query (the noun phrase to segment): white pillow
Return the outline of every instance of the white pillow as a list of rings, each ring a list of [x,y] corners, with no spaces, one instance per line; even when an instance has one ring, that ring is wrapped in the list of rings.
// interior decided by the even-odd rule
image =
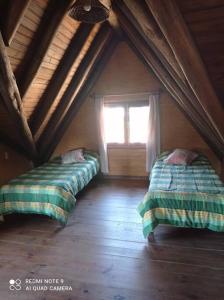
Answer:
[[[85,159],[83,155],[83,149],[74,149],[76,150],[69,151],[64,154],[61,156],[62,160],[62,164],[74,163],[81,162],[85,161]]]
[[[198,153],[189,150],[183,149],[176,149],[163,161],[167,164],[187,165],[189,165],[198,157]]]

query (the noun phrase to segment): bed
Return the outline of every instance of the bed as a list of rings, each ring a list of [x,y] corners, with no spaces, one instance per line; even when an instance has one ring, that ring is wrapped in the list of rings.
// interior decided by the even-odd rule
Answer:
[[[99,161],[96,154],[86,152],[84,155],[85,160],[84,162],[64,164],[61,163],[61,158],[56,158],[51,161],[20,176],[0,188],[0,215],[3,215],[13,213],[22,213],[43,214],[58,220],[61,224],[66,224],[69,214],[74,208],[76,200],[75,195],[84,188],[97,173],[99,170]]]
[[[214,171],[206,157],[201,155],[190,165],[185,166],[181,165],[173,165],[165,164],[163,160],[168,156],[168,153],[163,153],[156,161],[152,170],[150,178],[150,184],[149,189],[145,196],[143,201],[138,205],[138,210],[143,220],[143,233],[145,237],[152,233],[158,224],[168,224],[180,227],[203,228],[207,228],[214,231],[224,231],[224,185]]]

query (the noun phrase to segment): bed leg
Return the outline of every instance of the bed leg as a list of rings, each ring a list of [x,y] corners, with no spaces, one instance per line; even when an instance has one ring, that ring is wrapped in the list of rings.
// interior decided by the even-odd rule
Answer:
[[[154,242],[155,241],[154,232],[151,232],[148,236],[148,241],[150,242]]]

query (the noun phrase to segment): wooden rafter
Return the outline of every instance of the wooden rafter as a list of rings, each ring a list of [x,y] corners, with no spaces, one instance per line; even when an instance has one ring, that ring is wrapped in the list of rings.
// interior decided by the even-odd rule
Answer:
[[[54,73],[54,74],[38,104],[31,118],[30,124],[32,132],[35,135],[40,127],[53,103],[56,97],[60,91],[67,77],[67,76],[71,69],[91,31],[93,27],[93,25],[82,23],[71,41]]]
[[[174,0],[145,0],[150,10],[173,51],[178,62],[184,73],[187,80],[205,113],[207,117],[213,125],[216,130],[218,136],[224,147],[224,128],[223,124],[224,116],[224,111],[219,100],[216,95],[211,83],[205,67],[182,16]]]
[[[106,64],[113,52],[118,42],[118,37],[113,34],[107,41],[98,58],[90,72],[87,79],[82,86],[82,87],[74,99],[66,114],[56,132],[53,140],[49,143],[47,148],[42,152],[42,158],[44,162],[49,159],[53,153],[57,145],[60,141],[67,128],[78,112],[81,106],[84,102],[93,87],[100,75]]]
[[[23,106],[18,88],[16,82],[6,50],[5,45],[1,33],[0,34],[0,96],[5,105],[6,108],[11,118],[15,125],[15,130],[18,130],[19,133],[24,145],[30,153],[33,158],[37,157],[36,149],[32,134],[28,124],[23,110]]]
[[[21,63],[15,73],[16,76],[21,97],[23,99],[32,82],[40,67],[44,57],[56,33],[58,28],[69,8],[73,0],[66,0],[60,1],[50,0],[42,18],[37,30],[25,55],[24,61]]]
[[[108,39],[112,33],[111,28],[105,24],[100,28],[100,29],[80,65],[74,75],[67,89],[60,100],[59,104],[52,116],[44,131],[40,137],[38,141],[38,147],[42,154],[48,146],[49,142],[50,144],[54,138],[55,132],[60,124],[64,118],[68,110],[82,86],[87,79],[94,65],[97,61]]]
[[[9,46],[21,22],[27,8],[31,0],[22,0],[16,1],[16,3],[12,0],[7,0],[9,1],[5,1],[3,7],[0,7],[1,11],[0,15],[2,35],[6,46]]]
[[[170,47],[157,24],[156,23],[152,15],[145,9],[144,5],[144,1],[122,0],[124,1],[115,1],[122,11],[127,13],[134,23],[137,28],[139,33],[146,41],[146,42],[150,43],[150,47],[154,47],[154,50],[157,51],[157,54],[163,62],[170,65],[170,69],[174,70],[176,76],[183,80],[184,79],[184,75],[176,60],[176,59]],[[167,64],[167,68],[169,67]]]
[[[214,150],[219,157],[222,157],[223,153],[223,149],[218,140],[214,136],[210,128],[206,125],[198,114],[194,107],[189,100],[178,86],[175,81],[170,75],[156,56],[154,52],[150,48],[147,44],[137,33],[135,29],[125,16],[119,13],[119,20],[123,29],[130,41],[132,45],[136,52],[140,55],[146,66],[150,68],[165,87],[173,98],[187,115],[202,136]]]
[[[209,127],[213,135],[217,136],[217,140],[219,138],[216,131],[214,127],[207,117],[201,105],[188,83],[172,51],[168,43],[159,28],[150,12],[147,13],[147,6],[143,6],[144,2],[138,2],[126,0],[119,0],[115,2],[113,6],[117,12],[118,15],[122,14],[125,16],[154,53],[163,66],[175,82],[182,92],[188,99],[191,104],[196,110],[207,127]]]
[[[191,123],[194,128],[198,131],[200,135],[204,140],[211,148],[220,160],[222,159],[223,153],[220,149],[220,145],[216,146],[213,146],[217,144],[216,143],[212,137],[213,137],[212,132],[208,131],[207,130],[205,134],[205,127],[202,126],[201,120],[197,118],[197,112],[196,112],[192,114],[192,110],[191,110],[181,101],[184,100],[184,96],[179,93],[179,96],[178,93],[178,89],[176,89],[175,86],[173,90],[172,88],[172,81],[170,82],[171,86],[165,82],[163,78],[158,78],[162,84],[171,96],[172,99],[174,99],[176,104],[178,108],[183,114]],[[147,68],[152,72],[156,73],[157,75],[156,71],[149,62],[146,57],[142,53],[140,49],[136,47],[130,39],[126,35],[126,40],[130,47],[139,58],[145,66]],[[208,133],[210,134],[210,138],[208,138]]]
[[[31,0],[21,0],[17,1],[10,0],[6,1],[2,1],[4,2],[0,7],[1,12],[0,13],[0,20],[2,20],[1,25],[1,30],[4,41],[6,46],[9,46],[21,22],[27,8]]]

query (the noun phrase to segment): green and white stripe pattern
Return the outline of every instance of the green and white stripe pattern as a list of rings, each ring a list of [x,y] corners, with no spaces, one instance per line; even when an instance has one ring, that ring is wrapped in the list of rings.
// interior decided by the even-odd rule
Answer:
[[[156,162],[151,173],[151,180],[149,190],[144,199],[139,205],[138,210],[143,219],[143,231],[145,238],[159,224],[169,224],[182,227],[205,228],[217,231],[224,231],[224,186],[206,158],[202,155],[191,165],[184,166],[180,165],[171,165],[163,163],[163,159],[167,157],[167,154],[162,154]]]
[[[96,155],[92,153],[85,153],[84,156],[86,160],[81,163],[61,164],[60,158],[57,158],[43,165],[28,172],[9,182],[9,184],[2,186],[0,190],[0,214],[19,213],[27,213],[44,214],[56,219],[62,223],[66,223],[70,212],[73,210],[76,200],[75,195],[87,185],[92,178],[96,175],[99,170],[99,161]]]

